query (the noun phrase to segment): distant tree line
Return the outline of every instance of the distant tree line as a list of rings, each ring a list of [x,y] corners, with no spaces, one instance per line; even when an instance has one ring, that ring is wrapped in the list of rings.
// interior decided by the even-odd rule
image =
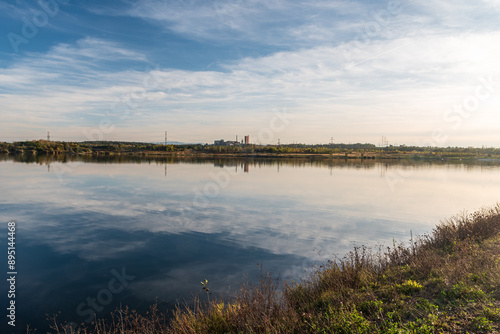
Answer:
[[[219,146],[204,144],[172,145],[167,145],[151,143],[108,141],[65,142],[41,140],[23,141],[10,143],[0,142],[0,153],[18,154],[23,153],[46,154],[84,154],[101,153],[105,154],[126,153],[178,152],[216,154],[254,154],[258,153],[271,154],[330,154],[365,153],[376,152],[386,154],[420,154],[444,157],[500,156],[500,148],[448,147],[423,147],[402,145],[398,146],[377,147],[376,145],[359,143],[349,144],[318,144],[314,145],[300,144],[272,145],[257,145]]]

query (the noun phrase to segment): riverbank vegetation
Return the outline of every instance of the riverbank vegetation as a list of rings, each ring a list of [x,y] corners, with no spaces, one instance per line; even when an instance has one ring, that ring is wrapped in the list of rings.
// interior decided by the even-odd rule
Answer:
[[[345,144],[339,143],[310,145],[302,144],[272,145],[254,145],[220,146],[204,144],[168,145],[150,143],[106,141],[64,142],[41,140],[8,143],[0,142],[0,153],[10,154],[91,155],[168,156],[214,156],[293,157],[308,156],[322,158],[332,158],[383,159],[427,159],[450,160],[500,159],[500,149],[496,148],[427,147],[407,146],[406,145],[378,147],[372,144]]]
[[[464,214],[441,223],[429,234],[415,238],[406,244],[394,244],[390,247],[372,250],[362,247],[356,248],[344,257],[334,259],[317,268],[311,276],[300,282],[283,282],[269,274],[264,273],[260,282],[256,284],[243,284],[236,296],[221,298],[211,294],[207,281],[202,282],[204,299],[198,299],[188,306],[180,306],[171,317],[159,314],[155,305],[147,315],[140,315],[127,309],[115,311],[111,320],[96,321],[90,328],[74,331],[81,333],[371,333],[500,333],[500,206],[470,214]],[[73,333],[70,329],[55,325],[58,333]]]

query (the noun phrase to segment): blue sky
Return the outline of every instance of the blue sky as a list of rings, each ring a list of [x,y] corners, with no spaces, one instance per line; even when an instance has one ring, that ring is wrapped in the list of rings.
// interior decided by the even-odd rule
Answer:
[[[214,139],[249,136],[254,143],[329,143],[332,137],[335,142],[367,142],[378,144],[382,135],[392,144],[444,146],[500,146],[497,126],[500,122],[500,0],[359,1],[221,0],[206,1],[190,0],[95,1],[57,0],[25,1],[0,1],[0,141],[10,141],[45,138],[48,130],[53,140],[96,140],[163,141],[166,130],[171,141],[212,143]]]

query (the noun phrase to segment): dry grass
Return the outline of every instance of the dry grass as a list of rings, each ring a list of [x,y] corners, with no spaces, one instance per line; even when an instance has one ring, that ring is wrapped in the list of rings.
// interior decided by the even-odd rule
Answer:
[[[112,312],[109,319],[98,319],[89,326],[71,326],[66,323],[59,323],[56,316],[50,317],[51,328],[55,333],[62,334],[130,334],[134,333],[155,334],[165,333],[167,328],[166,316],[158,311],[158,304],[154,303],[146,314],[142,315],[133,310],[131,310],[127,307],[118,309]]]
[[[269,273],[261,272],[261,278],[259,284],[246,283],[241,285],[239,293],[228,302],[220,300],[211,300],[207,305],[197,300],[194,308],[177,308],[169,328],[170,333],[254,333],[278,333],[285,332],[297,320],[295,312],[286,305],[286,301],[279,295],[278,291],[280,284],[280,280],[272,277]]]

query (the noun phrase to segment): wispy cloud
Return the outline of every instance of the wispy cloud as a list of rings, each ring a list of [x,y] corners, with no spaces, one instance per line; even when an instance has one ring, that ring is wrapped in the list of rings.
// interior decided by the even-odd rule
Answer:
[[[310,45],[320,40],[327,40],[327,36],[333,37],[332,31],[341,29],[346,17],[363,11],[364,7],[360,3],[353,1],[335,1],[329,2],[321,1],[299,2],[285,0],[273,1],[263,1],[259,0],[245,1],[218,0],[212,1],[174,1],[149,0],[136,3],[127,14],[155,21],[165,28],[192,38],[226,41],[250,41],[261,44],[267,44],[289,48],[294,48],[298,42]],[[334,42],[331,37],[328,42]]]

